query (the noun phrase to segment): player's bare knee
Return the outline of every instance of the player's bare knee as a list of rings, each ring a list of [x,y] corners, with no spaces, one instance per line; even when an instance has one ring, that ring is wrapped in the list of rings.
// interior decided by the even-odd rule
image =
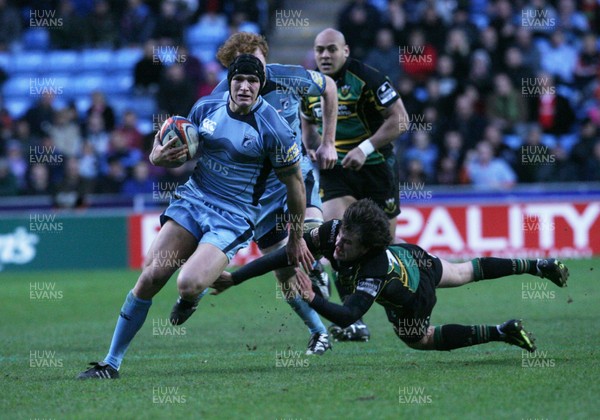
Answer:
[[[202,283],[200,276],[187,274],[186,272],[182,271],[179,275],[177,279],[177,285],[180,296],[184,298],[194,298],[200,294],[206,287]]]
[[[434,327],[429,326],[426,334],[418,341],[404,342],[410,347],[417,350],[435,350],[434,341]]]

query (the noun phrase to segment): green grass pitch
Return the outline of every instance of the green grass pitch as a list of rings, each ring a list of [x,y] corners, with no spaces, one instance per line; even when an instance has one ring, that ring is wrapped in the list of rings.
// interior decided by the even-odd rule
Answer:
[[[599,259],[567,261],[571,274],[568,288],[560,289],[545,280],[524,276],[482,282],[457,289],[440,290],[431,323],[497,323],[519,316],[537,338],[538,350],[534,355],[523,354],[520,349],[499,342],[448,352],[421,352],[409,349],[395,337],[382,308],[376,304],[364,318],[373,333],[369,343],[334,343],[334,350],[321,357],[304,356],[309,333],[281,298],[272,275],[236,287],[219,296],[205,296],[197,313],[184,326],[172,327],[165,324],[177,293],[173,278],[155,299],[145,324],[135,339],[120,369],[121,379],[114,381],[76,381],[75,376],[91,361],[101,360],[106,354],[119,310],[138,273],[133,271],[3,273],[0,277],[1,348],[0,419],[52,418],[57,419],[158,419],[162,418],[253,419],[397,419],[401,418],[446,419],[588,419],[600,416],[600,313],[598,279]]]

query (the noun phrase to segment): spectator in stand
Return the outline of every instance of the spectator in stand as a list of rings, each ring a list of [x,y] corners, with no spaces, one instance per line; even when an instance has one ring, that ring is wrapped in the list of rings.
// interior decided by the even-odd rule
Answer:
[[[568,42],[572,43],[576,42],[583,35],[589,32],[590,29],[588,21],[583,13],[576,10],[576,2],[573,0],[559,0],[557,5],[558,9],[558,18],[556,24],[565,32]]]
[[[541,72],[536,78],[540,83],[536,98],[534,98],[530,115],[530,120],[535,121],[539,123],[545,135],[544,143],[552,147],[558,142],[570,142],[562,145],[569,151],[571,147],[570,139],[565,136],[571,132],[575,119],[575,114],[567,98],[558,93],[554,79],[550,74]]]
[[[8,0],[0,0],[0,51],[8,51],[12,47],[19,42],[21,34],[21,19],[18,11]]]
[[[533,38],[533,34],[529,27],[520,26],[516,32],[514,47],[515,45],[521,52],[523,60],[523,65],[531,71],[531,72],[536,73],[541,69],[541,53]]]
[[[520,183],[532,183],[545,181],[544,177],[548,174],[544,167],[552,163],[553,159],[550,154],[550,149],[542,144],[542,131],[538,124],[531,124],[528,129],[522,145],[517,151],[516,156],[516,163],[515,168]]]
[[[127,7],[122,16],[120,22],[120,43],[122,47],[139,47],[143,45],[150,39],[155,27],[155,17],[150,7],[141,0],[127,0]]]
[[[64,108],[56,112],[53,124],[48,129],[48,134],[53,144],[58,150],[62,154],[68,157],[76,156],[81,152],[83,143],[79,124],[71,118],[71,114],[68,109]]]
[[[184,67],[185,73],[187,78],[191,81],[193,88],[193,92],[197,92],[201,84],[205,78],[205,72],[204,67],[202,63],[197,57],[190,53],[186,46],[183,45],[179,47],[179,51],[182,58],[181,63]]]
[[[448,35],[443,53],[452,58],[454,65],[454,73],[453,75],[457,80],[459,84],[463,83],[470,70],[470,61],[471,47],[467,37],[463,29],[451,29],[448,33]]]
[[[134,71],[134,89],[141,94],[155,94],[158,90],[165,67],[159,58],[156,49],[156,44],[154,40],[149,40],[144,44],[143,57],[135,64]]]
[[[449,156],[443,156],[438,162],[436,172],[435,183],[441,185],[456,185],[460,183],[459,166],[457,161]]]
[[[140,160],[133,168],[132,173],[132,177],[126,180],[122,187],[121,193],[131,196],[138,194],[152,194],[154,185],[156,179],[150,176],[148,164],[145,160]]]
[[[204,80],[200,83],[198,88],[196,97],[199,98],[211,94],[214,88],[218,85],[220,81],[220,77],[221,67],[216,62],[212,62],[205,65],[205,76]]]
[[[426,179],[429,182],[435,178],[435,166],[438,156],[438,151],[436,146],[431,143],[430,134],[426,131],[414,131],[412,134],[412,145],[405,151],[404,155],[406,163],[417,159],[421,163]]]
[[[405,74],[412,79],[418,84],[423,84],[435,71],[437,63],[437,52],[434,46],[426,42],[423,31],[415,29],[410,32],[408,44],[401,47],[400,52],[400,63]]]
[[[19,187],[17,179],[10,169],[10,166],[6,158],[0,157],[0,197],[14,196],[19,193]]]
[[[443,49],[447,34],[447,24],[441,16],[434,4],[428,3],[423,12],[422,17],[418,25],[418,27],[422,29],[425,39],[434,47],[437,52]],[[410,31],[406,32],[410,34]]]
[[[439,57],[437,64],[436,73],[435,75],[439,83],[439,87],[440,95],[445,98],[452,99],[456,93],[459,87],[456,79],[453,75],[454,71],[454,63],[451,57],[444,54]]]
[[[120,132],[126,139],[127,144],[129,148],[143,150],[143,137],[142,133],[138,130],[137,125],[138,124],[137,115],[134,110],[126,110],[123,115],[122,123],[116,130]]]
[[[423,165],[421,161],[417,159],[413,159],[408,161],[406,165],[406,173],[400,176],[400,179],[404,179],[403,180],[404,185],[422,185],[429,181],[423,167]]]
[[[496,72],[501,68],[503,55],[508,45],[499,43],[498,35],[495,28],[491,26],[488,26],[481,31],[481,33],[477,50],[486,52],[489,62],[490,72]]]
[[[119,157],[115,156],[108,159],[108,163],[106,172],[104,176],[101,176],[97,183],[95,191],[101,194],[117,194],[121,193],[124,184],[127,178],[127,172]]]
[[[581,115],[592,120],[596,125],[600,127],[600,84],[594,83],[594,87],[590,95],[583,100],[581,106]]]
[[[113,108],[107,103],[105,95],[100,91],[94,91],[91,96],[92,101],[90,107],[87,111],[87,115],[88,117],[92,114],[100,115],[103,119],[105,128],[108,131],[112,131],[115,127],[115,114]]]
[[[471,68],[467,79],[467,83],[475,87],[481,96],[486,96],[492,92],[493,88],[492,76],[493,70],[488,53],[484,50],[479,49],[474,51],[472,55]]]
[[[107,163],[112,159],[119,159],[128,172],[138,162],[144,158],[141,151],[137,149],[132,149],[128,147],[126,135],[116,130],[111,133],[111,136],[109,152],[106,157]]]
[[[504,72],[507,74],[511,81],[513,86],[519,91],[520,91],[526,80],[530,80],[534,77],[534,73],[531,68],[527,67],[524,63],[523,58],[523,54],[520,49],[515,46],[507,48],[504,58]]]
[[[89,143],[93,146],[95,153],[99,156],[104,156],[108,153],[110,141],[110,133],[105,129],[104,120],[100,114],[93,113],[88,116],[86,127],[86,132],[85,137]]]
[[[499,37],[499,41],[502,46],[502,50],[505,50],[510,43],[514,41],[517,29],[516,20],[521,18],[516,16],[511,2],[507,0],[498,0],[492,3],[492,18],[489,25],[494,28]]]
[[[588,33],[583,36],[581,49],[579,53],[574,71],[576,88],[582,91],[586,90],[600,75],[600,53],[598,50],[598,37],[592,33]]]
[[[399,80],[401,73],[401,69],[399,63],[398,47],[394,44],[393,32],[388,28],[382,28],[377,31],[375,48],[371,49],[364,61],[368,65],[375,68],[387,76],[393,81]]]
[[[50,170],[48,166],[42,163],[37,163],[30,165],[26,175],[25,187],[22,192],[25,195],[50,195],[53,193],[50,173]]]
[[[473,148],[478,140],[482,138],[484,129],[487,124],[486,120],[475,112],[474,105],[474,100],[468,95],[464,94],[457,97],[455,103],[455,111],[451,117],[450,117],[446,127],[447,130],[454,130],[459,132],[464,140],[466,149],[468,150]]]
[[[406,45],[407,41],[406,33],[407,33],[409,26],[407,16],[401,0],[389,0],[388,3],[387,11],[381,16],[385,25],[391,29],[393,33],[396,46],[397,45]]]
[[[61,24],[54,27],[49,31],[53,48],[60,49],[77,49],[82,47],[85,43],[85,28],[87,23],[85,19],[76,12],[73,0],[59,0],[58,9],[56,15]]]
[[[105,0],[95,0],[93,11],[87,18],[85,23],[86,41],[87,45],[93,48],[113,48],[117,46],[119,41],[119,34],[117,22],[109,1]]]
[[[100,163],[98,157],[95,152],[93,145],[89,142],[85,142],[82,148],[82,152],[79,158],[79,173],[81,177],[83,186],[86,191],[90,192],[94,191],[96,182],[99,175],[99,169]]]
[[[381,25],[381,17],[379,11],[366,0],[351,0],[342,10],[338,17],[338,27],[339,31],[345,34],[347,44],[352,52],[353,58],[359,60],[363,60],[374,45],[376,32]]]
[[[581,0],[581,6],[582,12],[586,18],[591,29],[595,31],[596,35],[600,35],[600,6],[596,0]]]
[[[54,190],[53,203],[54,207],[66,209],[81,208],[87,206],[87,193],[92,192],[85,189],[87,187],[82,181],[79,171],[79,160],[75,157],[71,157],[65,160],[65,170],[63,178],[58,184]]]
[[[184,13],[180,13],[181,6],[179,1],[174,0],[166,0],[161,2],[160,6],[160,10],[152,36],[153,39],[164,45],[177,46],[181,46],[183,43],[183,34],[188,22],[187,20],[188,16]]]
[[[488,124],[485,129],[482,139],[484,141],[486,141],[492,146],[493,150],[494,157],[503,159],[507,163],[512,166],[515,164],[515,155],[512,149],[504,143],[501,129],[497,126],[493,124]]]
[[[171,115],[187,115],[196,100],[192,83],[186,75],[184,66],[180,64],[174,64],[167,68],[158,90],[157,97],[158,106],[161,113],[165,113]]]
[[[54,105],[54,96],[49,93],[44,93],[40,98],[25,114],[24,119],[28,122],[32,136],[39,138],[47,133],[47,129],[53,122],[56,111]]]
[[[536,37],[549,37],[552,32],[556,29],[556,24],[558,20],[558,15],[556,10],[548,0],[530,0],[530,2],[524,6],[521,12],[521,25],[530,29]]]
[[[589,159],[593,154],[594,144],[600,139],[598,136],[598,128],[591,119],[587,118],[582,121],[579,131],[579,141],[573,148],[571,152],[571,161],[575,164],[577,175],[577,179],[580,181],[587,181],[587,163]]]
[[[593,153],[589,158],[586,166],[587,170],[587,174],[585,178],[588,181],[600,181],[600,141],[598,141],[594,144]]]
[[[426,100],[421,103],[420,114],[424,115],[417,118],[423,118],[423,121],[415,121],[415,123],[436,123],[435,133],[432,133],[432,140],[437,142],[440,132],[439,121],[440,123],[440,115],[446,115],[446,113],[450,112],[451,103],[452,101],[447,97],[442,97],[440,90],[440,84],[437,78],[433,77],[426,81]],[[425,121],[426,111],[427,109],[428,113],[429,118],[433,117],[434,121]],[[433,127],[428,127],[428,131],[432,131]]]
[[[415,83],[412,79],[405,77],[401,77],[398,83],[398,91],[400,94],[405,107],[409,115],[414,115],[422,111],[422,103],[415,95]]]
[[[511,79],[504,73],[499,73],[494,76],[494,91],[486,98],[486,105],[487,119],[495,126],[499,126],[504,133],[516,133],[518,126],[522,126],[527,120],[527,104],[522,94],[513,87]]]
[[[19,191],[25,187],[25,180],[28,164],[24,147],[19,143],[13,140],[10,140],[7,145],[7,153],[6,160],[11,172],[15,177],[18,185]]]
[[[444,133],[443,145],[441,155],[449,157],[458,162],[459,166],[462,166],[465,157],[464,144],[464,140],[461,135],[460,132],[451,130]]]
[[[566,42],[565,33],[559,28],[550,35],[550,43],[545,42],[540,44],[541,58],[541,68],[555,77],[560,84],[571,84],[574,80],[574,73],[577,61],[577,50]]]
[[[474,45],[479,37],[479,30],[475,24],[469,20],[469,11],[465,6],[460,6],[455,9],[452,15],[452,21],[450,25],[450,30],[453,31],[458,29],[463,33],[466,38],[466,42],[470,45]]]
[[[494,158],[492,146],[486,141],[482,141],[477,144],[476,150],[471,150],[467,155],[465,164],[468,176],[473,186],[480,189],[491,190],[506,190],[512,188],[516,182],[516,175],[510,166],[503,160],[498,158]]]

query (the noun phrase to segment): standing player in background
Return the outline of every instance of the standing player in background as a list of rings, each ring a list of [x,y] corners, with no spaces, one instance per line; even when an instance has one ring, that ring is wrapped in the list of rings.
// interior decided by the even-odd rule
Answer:
[[[152,244],[144,263],[143,270],[134,288],[129,293],[121,310],[108,354],[104,360],[79,375],[80,379],[96,378],[103,379],[116,378],[125,352],[135,335],[143,325],[154,296],[158,293],[176,270],[180,268],[177,280],[181,305],[193,305],[196,298],[216,280],[238,250],[246,246],[252,237],[260,209],[258,201],[265,186],[266,175],[273,168],[281,181],[285,184],[289,198],[289,213],[303,220],[305,209],[305,191],[300,168],[300,151],[295,140],[295,135],[285,120],[258,95],[265,81],[263,64],[253,55],[241,55],[228,68],[229,93],[210,96],[201,99],[194,105],[189,118],[198,127],[201,140],[199,147],[200,157],[188,182],[178,187],[168,207],[161,216],[161,229]],[[157,134],[149,160],[156,166],[175,167],[182,165],[177,160],[187,154],[187,146],[173,147],[176,137],[161,145]],[[310,269],[313,259],[303,239],[303,225],[299,223],[290,226],[290,238],[285,249],[290,261]]]
[[[388,217],[391,236],[395,236],[396,218],[400,211],[398,176],[391,142],[404,132],[408,124],[408,116],[401,99],[389,78],[376,70],[352,58],[343,34],[329,27],[318,34],[314,43],[315,60],[320,71],[334,79],[337,85],[338,103],[338,118],[335,141],[338,158],[334,168],[320,170],[321,195],[325,220],[340,219],[350,204],[362,198],[370,198],[385,211]],[[302,101],[302,128],[305,144],[313,145],[318,144],[318,138],[323,129],[321,104],[318,98],[310,97]],[[342,340],[368,340],[370,335],[366,325],[360,320],[344,330],[334,325],[330,330],[335,339]],[[349,292],[336,281],[336,285],[342,301]]]
[[[485,257],[462,263],[452,263],[436,257],[416,245],[407,243],[393,244],[388,228],[387,215],[370,199],[362,199],[350,205],[345,212],[342,220],[334,219],[305,234],[305,239],[314,257],[325,256],[339,272],[341,281],[351,292],[342,306],[329,302],[314,294],[311,288],[311,283],[306,274],[297,269],[302,297],[323,316],[341,326],[350,325],[365,314],[375,302],[383,306],[397,336],[411,348],[419,350],[449,350],[496,341],[506,342],[531,352],[535,350],[534,339],[523,328],[520,320],[512,319],[497,325],[464,325],[448,324],[437,326],[430,326],[430,317],[437,300],[436,289],[457,287],[481,280],[495,279],[514,275],[527,274],[549,279],[559,287],[565,287],[569,276],[568,268],[559,261],[552,258],[531,260]],[[232,273],[224,272],[212,286],[216,291],[212,294],[218,294],[232,286],[281,266],[288,264],[284,253],[279,251],[254,261]]]
[[[301,126],[299,116],[299,108],[300,100],[310,95],[316,97],[323,109],[323,140],[315,153],[319,166],[323,169],[333,168],[337,158],[334,142],[335,138],[337,106],[337,93],[335,84],[332,79],[318,72],[307,70],[300,66],[273,64],[265,64],[269,49],[266,40],[260,35],[242,32],[232,35],[220,48],[216,56],[223,66],[227,66],[240,54],[252,54],[259,58],[265,67],[266,75],[266,82],[260,93],[264,100],[274,107],[298,135],[297,140],[298,146],[303,150],[301,165],[306,191],[306,218],[304,222],[307,228],[315,227],[323,222],[319,192],[318,178],[314,173],[311,160],[305,154],[300,135]],[[289,198],[284,187],[272,172],[267,179],[267,187],[260,201],[261,213],[255,232],[255,241],[262,253],[269,253],[285,246],[287,239],[286,224],[299,222],[288,214],[288,204]],[[303,301],[289,285],[296,283],[294,269],[284,268],[275,272],[276,277],[281,285],[287,302],[308,327],[310,335],[306,355],[321,355],[330,348],[327,330],[316,312]],[[327,275],[319,263],[316,269],[311,272],[311,280],[327,298],[329,286]],[[226,84],[221,82],[212,93],[227,91]],[[174,313],[171,317],[185,320],[194,311],[187,311],[185,319],[178,313]]]

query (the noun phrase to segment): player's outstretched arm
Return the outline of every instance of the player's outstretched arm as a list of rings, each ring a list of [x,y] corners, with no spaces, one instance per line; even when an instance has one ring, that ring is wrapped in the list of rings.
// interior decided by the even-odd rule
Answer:
[[[306,273],[299,269],[296,269],[296,276],[297,276],[300,295],[307,303],[321,315],[331,321],[343,328],[344,328],[354,323],[358,320],[367,312],[374,302],[374,298],[368,294],[360,292],[354,293],[346,297],[344,305],[340,305],[330,302],[315,294],[312,289],[312,282]]]
[[[303,237],[306,201],[305,192],[305,188],[299,164],[298,162],[292,166],[277,170],[276,173],[281,182],[286,185],[287,193],[287,201],[290,221],[289,226],[289,236],[286,248],[290,265],[299,265],[310,272],[314,259]]]
[[[184,145],[177,147],[173,147],[178,138],[174,137],[168,141],[163,145],[160,144],[159,132],[157,132],[154,138],[153,148],[149,156],[150,162],[155,166],[169,167],[172,168],[181,166],[183,162],[179,160],[186,156],[188,152],[188,146],[184,144]]]
[[[315,157],[320,169],[332,169],[335,165],[337,161],[337,153],[335,147],[335,137],[337,124],[338,104],[337,87],[335,82],[331,77],[324,75],[326,84],[325,89],[322,95],[321,100],[323,116],[323,127],[321,144],[317,148]]]

